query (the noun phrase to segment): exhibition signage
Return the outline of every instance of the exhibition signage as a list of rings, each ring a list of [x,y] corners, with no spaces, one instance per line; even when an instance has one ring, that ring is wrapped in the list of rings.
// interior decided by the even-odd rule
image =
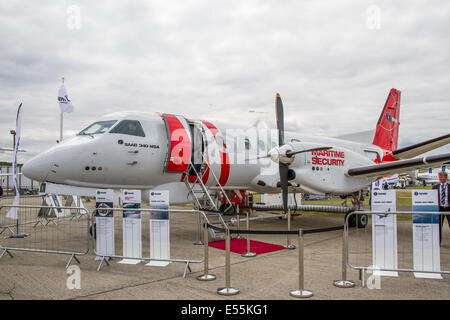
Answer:
[[[397,248],[397,226],[396,215],[389,214],[389,212],[396,212],[396,194],[395,190],[372,190],[371,207],[373,213],[372,216],[372,248],[373,267],[381,269],[397,269],[398,265]],[[387,271],[377,270],[373,273],[382,276],[388,276],[397,277],[399,272],[393,271]],[[378,214],[374,212],[380,212]]]
[[[440,247],[439,230],[440,226],[438,213],[431,215],[413,215],[413,258],[414,270],[433,271],[440,271]],[[437,190],[425,190],[412,190],[412,206],[414,212],[439,212]],[[415,272],[414,275],[417,278],[443,279],[441,275],[437,273],[421,273]]]
[[[100,189],[96,191],[96,208],[95,212],[96,222],[96,243],[97,255],[107,257],[115,254],[114,237],[114,223],[113,210],[110,209],[113,208],[113,204],[114,194],[113,190],[107,189]]]
[[[149,197],[150,209],[166,210],[168,211],[150,211],[150,259],[170,259],[170,238],[169,215],[169,190],[161,190],[159,191],[150,191]],[[165,261],[151,261],[145,265],[152,266],[166,266],[171,262]]]
[[[18,183],[17,159],[17,154],[18,156],[21,134],[22,110],[22,102],[18,108],[16,119],[16,129],[17,130],[13,131],[14,137],[14,153],[12,167],[14,186],[14,193],[15,195],[13,205],[6,215],[7,218],[18,220],[18,209],[17,207],[20,203],[20,195]],[[17,226],[19,225],[17,221]]]
[[[133,258],[142,258],[141,223],[141,190],[123,190],[123,256]],[[127,264],[138,264],[143,260],[133,259],[127,259],[125,258],[118,263]]]

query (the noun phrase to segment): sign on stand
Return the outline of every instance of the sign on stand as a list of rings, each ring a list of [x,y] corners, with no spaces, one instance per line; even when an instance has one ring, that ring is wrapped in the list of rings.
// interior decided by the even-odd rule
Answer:
[[[113,210],[112,210],[114,203],[114,194],[113,190],[107,189],[97,189],[96,192],[96,208],[95,212],[96,222],[96,241],[97,255],[107,257],[115,254],[114,235],[114,223]]]
[[[170,237],[169,210],[169,190],[161,190],[159,191],[150,191],[149,204],[150,202],[150,209],[166,210],[168,211],[150,211],[150,259],[170,259]],[[166,266],[171,262],[165,261],[150,261],[146,266]]]
[[[123,256],[133,258],[142,258],[142,243],[141,232],[142,228],[141,219],[141,190],[123,190],[123,201]],[[137,264],[143,261],[138,259],[127,259],[125,258],[118,263],[127,264]]]
[[[372,216],[372,256],[373,266],[378,269],[397,269],[398,265],[397,248],[397,224],[396,215],[389,214],[389,212],[396,212],[396,194],[395,190],[375,190],[372,187],[371,208],[373,213]],[[398,272],[394,271],[389,271],[375,270],[374,274],[382,276],[398,277]],[[379,214],[374,213],[379,211]]]
[[[415,270],[432,271],[441,271],[440,266],[440,246],[439,231],[440,225],[438,213],[431,215],[413,215],[413,262]],[[439,212],[437,190],[425,190],[412,190],[412,203],[414,212]],[[440,273],[422,273],[414,272],[415,278],[443,279]]]

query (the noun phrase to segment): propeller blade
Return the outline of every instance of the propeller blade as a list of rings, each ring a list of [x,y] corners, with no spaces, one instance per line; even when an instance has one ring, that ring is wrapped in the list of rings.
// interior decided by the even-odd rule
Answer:
[[[284,164],[280,162],[279,165],[280,184],[282,192],[282,200],[284,213],[286,214],[288,210],[288,172],[289,168],[288,165]]]
[[[278,133],[279,141],[279,147],[283,146],[285,144],[284,141],[284,117],[283,104],[279,93],[277,93],[276,100],[276,116]]]
[[[291,157],[296,154],[308,152],[315,151],[320,151],[332,149],[332,147],[319,147],[315,148],[312,148],[298,151],[290,152],[286,152],[286,156],[290,158]]]

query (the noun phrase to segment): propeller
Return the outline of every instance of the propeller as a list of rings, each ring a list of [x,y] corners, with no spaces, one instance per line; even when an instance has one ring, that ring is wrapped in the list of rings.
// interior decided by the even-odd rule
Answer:
[[[269,151],[268,155],[261,157],[262,158],[269,157],[275,162],[279,162],[279,167],[280,185],[282,192],[283,211],[286,214],[288,210],[288,189],[289,181],[288,183],[289,165],[294,161],[293,156],[297,154],[314,151],[330,150],[333,147],[318,147],[307,149],[302,150],[294,151],[290,145],[285,144],[284,133],[284,115],[283,104],[279,93],[277,93],[276,98],[276,102],[275,106],[277,127],[278,133],[278,139],[279,145],[275,147]]]
[[[279,93],[277,93],[276,98],[275,106],[277,130],[278,132],[278,145],[270,150],[267,155],[262,156],[252,159],[248,159],[245,161],[252,160],[256,160],[266,158],[270,158],[273,162],[278,162],[279,166],[280,185],[282,192],[283,211],[286,214],[288,210],[288,188],[289,184],[288,180],[289,172],[289,166],[294,160],[294,156],[297,154],[315,151],[320,151],[332,149],[330,146],[322,146],[299,150],[294,151],[291,145],[285,144],[284,133],[284,115],[283,104]]]
[[[288,173],[289,169],[288,164],[281,161],[282,155],[281,151],[287,150],[283,153],[286,155],[288,151],[293,151],[285,148],[283,149],[285,145],[284,140],[284,115],[283,104],[279,93],[277,93],[276,98],[276,102],[275,106],[279,145],[271,150],[268,154],[272,160],[278,160],[279,166],[280,185],[282,192],[282,196],[283,210],[286,215],[288,208],[287,204],[288,200]]]

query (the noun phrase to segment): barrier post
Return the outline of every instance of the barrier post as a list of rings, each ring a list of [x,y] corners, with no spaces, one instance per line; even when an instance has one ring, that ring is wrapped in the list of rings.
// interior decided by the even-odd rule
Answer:
[[[256,255],[256,253],[252,252],[250,252],[250,234],[246,234],[247,244],[247,252],[242,254],[241,256],[244,257],[255,257]],[[247,219],[247,225],[246,223],[247,229],[248,232],[250,228],[249,215],[249,210],[252,210],[250,209],[245,211],[247,211],[246,217]]]
[[[286,245],[283,246],[284,248],[292,250],[296,248],[295,245],[291,244],[289,236],[289,234],[287,234],[287,241]],[[288,209],[288,215],[287,219],[288,225],[288,232],[291,231],[291,218],[290,209]]]
[[[299,228],[298,237],[298,254],[299,258],[298,262],[299,272],[298,271],[299,277],[299,289],[290,291],[290,295],[293,297],[300,298],[308,298],[312,296],[314,296],[313,295],[312,291],[304,289],[304,261],[303,234],[303,230]]]
[[[232,288],[230,282],[231,282],[230,265],[231,261],[230,260],[230,240],[231,236],[229,227],[226,230],[226,255],[225,276],[226,280],[225,287],[223,288],[218,288],[217,291],[218,294],[221,295],[229,296],[238,294],[240,292],[238,288]]]
[[[203,275],[198,276],[196,280],[205,281],[211,281],[216,279],[216,276],[213,274],[209,274],[208,266],[209,262],[209,243],[208,230],[208,226],[206,221],[204,221],[204,237],[203,235],[204,241],[204,271]]]
[[[202,237],[202,221],[201,214],[199,211],[198,216],[198,240],[194,242],[194,245],[201,245],[203,244]]]
[[[237,229],[238,233],[236,239],[241,239],[241,234],[239,233],[240,229],[240,208],[238,203],[236,210],[237,218]]]
[[[333,281],[333,285],[340,288],[350,288],[355,286],[355,282],[347,280],[347,267],[346,263],[347,243],[347,226],[348,218],[351,214],[345,219],[344,226],[344,228],[342,242],[342,262],[341,266],[342,270],[342,276],[341,280],[335,280]]]

